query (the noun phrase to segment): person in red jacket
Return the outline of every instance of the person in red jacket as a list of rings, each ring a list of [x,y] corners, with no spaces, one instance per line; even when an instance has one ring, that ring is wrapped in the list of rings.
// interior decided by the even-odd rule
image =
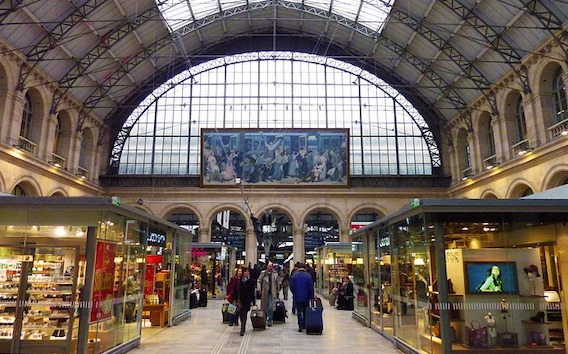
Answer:
[[[228,285],[225,299],[230,303],[239,307],[238,299],[232,297],[235,292],[237,285],[241,279],[243,272],[241,268],[238,268],[235,275],[230,280]],[[229,318],[229,326],[238,325],[238,313],[236,312],[231,314]]]

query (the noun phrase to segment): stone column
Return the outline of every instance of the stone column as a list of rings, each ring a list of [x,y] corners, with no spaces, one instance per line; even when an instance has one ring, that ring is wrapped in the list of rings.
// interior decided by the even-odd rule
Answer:
[[[345,227],[341,227],[339,231],[339,242],[347,243],[351,242],[351,238],[349,234],[350,230],[351,229],[347,226],[343,226]]]
[[[245,249],[246,253],[245,260],[245,265],[251,264],[253,267],[258,261],[258,255],[257,238],[255,233],[253,229],[247,229],[246,232]]]
[[[505,154],[505,150],[503,146],[501,138],[503,135],[502,131],[504,128],[504,122],[499,115],[492,115],[490,123],[489,123],[492,127],[493,133],[493,137],[495,149],[495,154],[497,161],[503,163],[508,158]]]
[[[198,235],[198,242],[202,243],[206,242],[210,242],[210,232],[209,228],[205,228],[200,226],[199,228]]]
[[[6,111],[4,116],[7,120],[3,120],[2,129],[6,139],[8,143],[13,145],[18,143],[22,119],[23,112],[25,103],[25,97],[20,91],[16,91],[13,96],[7,96],[11,98],[9,103],[7,97],[7,103],[10,108],[12,108],[11,115],[8,114],[9,110]],[[4,129],[4,123],[6,123],[6,129]]]
[[[297,262],[305,262],[305,255],[304,228],[294,228],[293,235],[293,264]]]

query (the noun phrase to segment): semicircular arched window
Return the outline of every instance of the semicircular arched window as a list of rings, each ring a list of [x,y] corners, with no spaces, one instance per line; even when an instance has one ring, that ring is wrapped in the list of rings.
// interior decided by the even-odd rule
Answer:
[[[217,128],[278,130],[298,128],[345,128],[350,130],[350,175],[355,176],[406,175],[431,175],[435,167],[440,167],[439,152],[430,129],[415,108],[397,91],[377,77],[350,64],[330,58],[303,53],[281,52],[257,52],[230,56],[213,60],[190,69],[168,80],[145,99],[126,121],[115,143],[111,159],[111,166],[118,174],[187,175],[199,175],[201,170],[201,128]]]

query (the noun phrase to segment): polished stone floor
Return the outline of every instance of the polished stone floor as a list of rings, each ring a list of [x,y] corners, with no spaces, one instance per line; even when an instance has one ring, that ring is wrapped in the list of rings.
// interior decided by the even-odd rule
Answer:
[[[136,354],[145,353],[152,353],[167,354],[171,353],[252,354],[275,354],[336,353],[361,354],[366,353],[397,354],[402,353],[395,348],[392,343],[373,330],[362,325],[351,317],[351,311],[340,311],[328,305],[327,301],[323,301],[324,330],[322,335],[309,335],[297,332],[298,327],[296,317],[288,310],[288,317],[285,323],[274,325],[263,330],[253,330],[249,319],[247,323],[247,329],[243,338],[239,334],[240,327],[232,327],[222,323],[221,307],[223,300],[210,300],[207,307],[193,309],[191,317],[176,326],[161,330],[153,329],[143,329],[142,346],[128,353]],[[287,309],[291,309],[291,300],[286,300]]]

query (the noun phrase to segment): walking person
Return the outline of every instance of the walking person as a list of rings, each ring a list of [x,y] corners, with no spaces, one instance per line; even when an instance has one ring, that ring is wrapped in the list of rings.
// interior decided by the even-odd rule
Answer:
[[[288,267],[283,267],[280,277],[280,281],[282,288],[283,296],[284,300],[288,300],[288,295],[290,283],[290,276]]]
[[[314,299],[314,283],[311,275],[307,273],[304,264],[300,263],[291,278],[290,286],[293,296],[294,307],[296,311],[298,322],[298,332],[302,332],[305,328],[305,312],[310,299]]]
[[[272,327],[273,319],[273,313],[275,309],[275,303],[274,299],[279,299],[279,294],[278,289],[279,277],[278,273],[274,269],[274,263],[269,263],[266,270],[262,271],[258,279],[257,284],[257,288],[261,293],[261,309],[264,310],[267,315],[267,325]]]
[[[256,301],[255,296],[255,283],[251,277],[250,273],[250,269],[245,267],[242,272],[242,276],[237,284],[235,293],[236,294],[232,297],[237,299],[239,303],[238,315],[239,315],[241,323],[240,336],[244,336],[248,314],[252,305],[254,305]]]
[[[293,276],[298,269],[300,262],[296,262],[294,265],[292,270],[290,274],[290,279]],[[292,292],[292,314],[295,314],[296,312],[295,306],[294,305],[294,296]]]
[[[227,289],[227,294],[225,298],[229,303],[234,305],[239,306],[238,302],[237,293],[238,289],[237,288],[242,276],[243,272],[242,268],[238,268],[235,275],[230,280]],[[230,314],[229,319],[229,326],[238,325],[238,313],[237,312]]]

